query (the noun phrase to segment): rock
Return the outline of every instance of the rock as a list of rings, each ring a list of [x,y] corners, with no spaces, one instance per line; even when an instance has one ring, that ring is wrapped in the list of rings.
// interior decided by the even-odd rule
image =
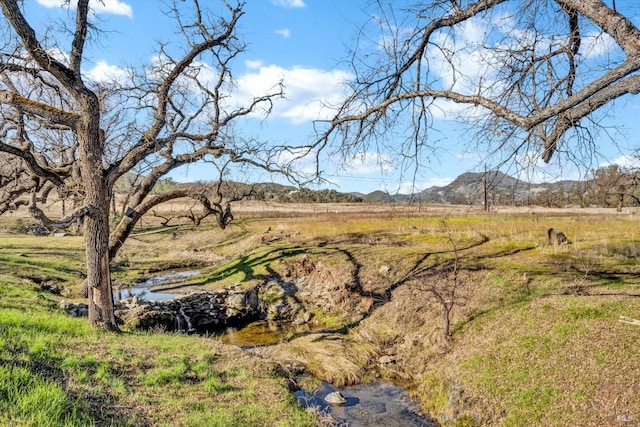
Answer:
[[[59,303],[59,307],[68,313],[71,317],[84,317],[88,316],[88,305],[85,303],[69,303],[62,299]]]
[[[395,358],[393,356],[387,355],[383,355],[385,356],[380,357],[378,361],[381,364],[388,364],[393,363],[395,362]]]
[[[245,294],[241,293],[237,293],[237,294],[230,295],[227,299],[226,303],[228,308],[230,308],[240,310],[246,307],[246,301],[245,303],[246,298]]]
[[[330,404],[339,406],[344,405],[347,401],[347,400],[342,394],[339,390],[334,392],[330,393],[325,397],[325,401]]]
[[[61,294],[61,290],[59,286],[57,284],[49,282],[44,282],[40,284],[40,288],[44,291],[46,291],[56,295],[60,295]]]
[[[302,325],[308,323],[312,318],[313,314],[307,311],[304,311],[301,316],[297,317],[293,322],[293,325],[296,326]]]
[[[226,299],[226,303],[227,307],[235,309],[241,311],[249,311],[257,309],[259,302],[256,292],[252,290],[245,290],[241,291],[238,291],[235,293],[228,295]]]
[[[291,311],[291,306],[288,304],[277,304],[269,306],[267,318],[270,320],[285,320],[289,319],[289,315]]]
[[[195,292],[177,297],[173,300],[150,302],[134,297],[120,305],[116,313],[129,329],[191,331],[195,329],[208,330],[247,323],[261,317],[260,301],[255,290],[247,289],[229,291],[225,290],[210,292]]]
[[[152,330],[164,330],[171,331],[175,329],[176,325],[176,317],[174,313],[166,310],[161,311],[152,309],[145,306],[140,306],[136,308],[118,311],[115,314],[122,319],[125,326],[131,329]]]

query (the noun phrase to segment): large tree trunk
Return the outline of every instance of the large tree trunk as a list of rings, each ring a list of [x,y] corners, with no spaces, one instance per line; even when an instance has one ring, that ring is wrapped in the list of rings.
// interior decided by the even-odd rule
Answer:
[[[94,95],[86,92],[82,100],[84,104],[83,113],[78,123],[78,138],[80,150],[80,164],[82,177],[85,182],[85,205],[97,208],[94,212],[85,218],[85,229],[88,307],[90,325],[107,330],[118,330],[114,313],[114,305],[110,275],[109,242],[109,190],[102,163],[103,143],[99,126],[100,116],[98,101]]]
[[[114,306],[110,274],[108,246],[109,231],[108,222],[108,202],[104,210],[94,216],[87,217],[85,221],[86,260],[87,270],[87,283],[89,314],[89,321],[90,325],[109,330],[117,330],[114,313]]]

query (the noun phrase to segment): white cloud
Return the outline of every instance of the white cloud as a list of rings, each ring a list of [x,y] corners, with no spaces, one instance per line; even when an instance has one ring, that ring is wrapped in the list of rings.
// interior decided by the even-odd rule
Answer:
[[[273,98],[270,117],[285,119],[294,124],[332,118],[336,111],[332,106],[339,105],[345,95],[347,88],[345,83],[354,77],[349,73],[341,70],[326,70],[297,66],[286,68],[275,65],[264,65],[260,60],[249,60],[244,62],[246,69],[244,73],[237,75],[233,83],[223,88],[230,91],[230,96],[225,99],[225,108],[234,109],[242,106],[246,107],[255,98],[275,93],[279,90],[277,85],[282,81],[284,94],[283,98]],[[218,71],[204,63],[194,63],[192,74],[196,74],[200,84],[212,89],[218,82]],[[154,68],[151,74],[161,79],[168,68],[166,57],[152,57]],[[263,118],[265,112],[258,109],[251,116]],[[181,81],[187,90],[193,83],[187,80]],[[194,87],[194,93],[199,91]]]
[[[306,7],[306,5],[303,0],[271,0],[271,3],[277,6],[292,8]]]
[[[602,56],[612,52],[617,45],[614,39],[606,33],[590,33],[582,38],[580,52],[585,58],[590,59]]]
[[[381,153],[371,152],[363,152],[355,155],[351,160],[347,160],[345,166],[349,171],[349,173],[358,174],[385,173],[393,172],[394,168],[393,161],[389,156]]]
[[[287,165],[295,170],[299,173],[305,175],[310,178],[316,173],[316,163],[315,161],[317,152],[304,147],[294,148],[288,148],[278,152],[275,157],[275,162],[280,165]]]
[[[47,49],[47,53],[52,57],[62,63],[66,65],[70,64],[69,63],[69,56],[63,51],[58,47],[56,46],[57,47],[52,47]]]
[[[326,70],[297,66],[286,68],[274,65],[264,65],[252,69],[237,79],[237,92],[234,96],[238,104],[245,102],[250,99],[273,91],[278,82],[282,81],[284,85],[284,99],[275,100],[271,117],[278,117],[285,118],[296,124],[311,120],[328,119],[335,111],[329,106],[338,104],[345,94],[345,82],[353,77],[350,73],[340,70]],[[254,66],[259,63],[253,62]]]
[[[98,61],[94,67],[90,70],[86,72],[86,76],[92,81],[96,83],[105,83],[117,81],[124,80],[127,74],[125,70],[114,65],[110,65],[105,61]]]
[[[246,60],[245,63],[246,67],[252,69],[259,69],[263,64],[263,62],[259,60]]]
[[[607,163],[601,166],[607,166],[611,165],[616,164],[623,168],[635,169],[640,167],[640,159],[634,156],[626,155],[622,155],[615,159],[611,163]]]
[[[578,166],[564,160],[561,160],[560,156],[555,156],[550,163],[545,163],[542,159],[542,153],[534,149],[525,151],[519,153],[515,156],[513,165],[516,168],[512,170],[504,170],[504,172],[511,176],[524,182],[535,183],[550,183],[562,180],[583,180],[585,171]]]
[[[291,32],[290,30],[285,28],[285,29],[274,30],[275,33],[280,35],[284,37],[284,38],[288,38],[291,36]]]
[[[428,55],[430,67],[438,76],[444,89],[454,90],[462,93],[469,92],[476,92],[479,83],[485,88],[492,84],[495,71],[490,66],[490,62],[494,60],[495,54],[482,47],[488,28],[486,23],[471,19],[455,27],[452,34],[438,33],[435,41],[429,51]]]
[[[93,12],[97,14],[102,13],[107,13],[126,16],[132,18],[134,14],[130,5],[120,0],[92,0],[90,3],[90,7]],[[66,2],[62,0],[36,0],[41,5],[50,8],[66,6]],[[68,5],[72,8],[77,7],[77,0],[71,0]]]

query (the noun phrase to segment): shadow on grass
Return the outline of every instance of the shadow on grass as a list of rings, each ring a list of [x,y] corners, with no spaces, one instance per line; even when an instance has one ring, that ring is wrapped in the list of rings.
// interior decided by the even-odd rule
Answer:
[[[427,275],[433,274],[434,271],[441,270],[452,264],[454,260],[446,260],[427,266],[422,265],[433,255],[453,254],[457,252],[459,257],[464,257],[464,252],[487,243],[490,239],[486,236],[482,235],[480,239],[456,250],[448,250],[425,253],[417,260],[404,277],[397,281],[392,283],[385,289],[381,292],[366,291],[362,289],[360,273],[362,266],[360,262],[352,252],[343,248],[335,247],[328,249],[344,254],[353,267],[351,285],[348,290],[361,297],[372,298],[373,302],[371,308],[358,319],[350,323],[337,328],[331,329],[330,328],[314,331],[314,333],[322,332],[333,333],[346,333],[348,330],[357,326],[363,321],[369,317],[378,309],[391,301],[393,291],[400,287]],[[530,250],[535,247],[527,247],[485,255],[483,258],[506,256],[525,250]],[[309,334],[309,332],[304,332],[297,334],[293,338]],[[479,257],[467,255],[467,258],[476,260]]]
[[[298,246],[281,246],[271,248],[265,252],[247,254],[242,256],[230,264],[221,269],[215,271],[214,277],[208,278],[198,282],[191,282],[188,286],[198,286],[210,284],[217,281],[221,281],[230,277],[238,275],[238,282],[242,282],[257,279],[266,279],[274,277],[275,272],[271,266],[271,264],[281,260],[303,254],[307,252],[309,248]],[[265,273],[257,273],[261,269],[265,270]]]
[[[563,291],[565,295],[572,295],[584,297],[613,296],[619,296],[640,298],[640,292],[636,293],[623,292],[622,289],[629,284],[629,280],[624,280],[623,277],[628,276],[637,282],[638,277],[638,273],[634,272],[591,271],[583,271],[573,266],[572,269],[578,275],[574,275],[574,283]],[[598,292],[597,289],[605,286],[621,289],[621,292]]]

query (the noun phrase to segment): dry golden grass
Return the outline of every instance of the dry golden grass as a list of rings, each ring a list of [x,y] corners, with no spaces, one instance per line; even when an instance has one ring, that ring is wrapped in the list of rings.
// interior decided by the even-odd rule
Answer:
[[[304,366],[309,373],[320,380],[328,382],[340,387],[362,382],[366,372],[365,368],[370,358],[376,354],[374,346],[352,341],[344,336],[333,333],[313,333],[273,347],[263,349],[259,352],[262,356],[277,360],[287,366]]]

